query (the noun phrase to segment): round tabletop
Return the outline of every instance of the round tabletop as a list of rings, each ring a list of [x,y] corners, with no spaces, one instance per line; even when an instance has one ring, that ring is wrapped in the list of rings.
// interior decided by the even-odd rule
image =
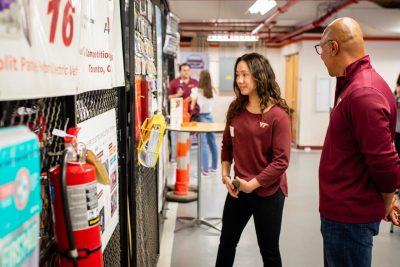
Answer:
[[[172,127],[171,125],[167,125],[166,129],[170,131],[185,132],[223,132],[225,128],[225,124],[223,123],[211,123],[197,122],[195,126],[184,126]]]

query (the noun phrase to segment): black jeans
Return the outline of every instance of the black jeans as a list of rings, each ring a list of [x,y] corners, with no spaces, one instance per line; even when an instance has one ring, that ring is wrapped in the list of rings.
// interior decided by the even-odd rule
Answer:
[[[281,267],[282,265],[279,247],[279,240],[281,227],[283,207],[285,199],[284,195],[279,188],[276,193],[267,197],[259,197],[254,192],[249,194],[240,192],[238,199],[232,197],[228,194],[226,200],[223,213],[222,228],[216,263],[216,267],[227,267],[233,266],[237,245],[243,230],[251,216],[254,215],[254,222],[257,236],[257,240],[264,264],[264,266],[273,267]]]

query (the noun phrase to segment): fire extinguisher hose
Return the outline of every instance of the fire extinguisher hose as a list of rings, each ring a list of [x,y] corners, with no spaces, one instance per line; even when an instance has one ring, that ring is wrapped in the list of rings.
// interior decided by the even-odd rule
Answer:
[[[69,209],[69,204],[67,192],[66,174],[66,170],[68,158],[68,152],[66,149],[63,153],[61,165],[61,196],[64,215],[65,220],[66,224],[67,238],[68,236],[69,251],[68,255],[69,255],[73,262],[73,266],[76,267],[78,266],[77,261],[78,254],[77,250],[75,246],[75,242],[73,234],[72,227],[71,217]]]

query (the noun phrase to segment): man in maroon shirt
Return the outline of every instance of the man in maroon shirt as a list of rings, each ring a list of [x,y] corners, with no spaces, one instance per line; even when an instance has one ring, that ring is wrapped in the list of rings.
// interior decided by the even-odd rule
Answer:
[[[198,81],[190,77],[190,71],[191,69],[189,64],[185,63],[184,63],[179,66],[180,76],[177,78],[171,81],[169,87],[169,92],[168,90],[169,95],[168,97],[169,99],[179,97],[183,97],[181,98],[185,99],[190,96],[192,88],[198,86]]]
[[[319,177],[321,232],[323,237],[325,266],[371,266],[373,236],[378,234],[380,221],[384,219],[391,219],[397,226],[399,221],[395,217],[399,207],[393,200],[395,191],[398,184],[398,159],[393,143],[397,112],[393,95],[388,85],[371,66],[369,56],[365,54],[363,36],[360,26],[356,21],[350,18],[339,18],[327,26],[319,44],[315,46],[317,52],[321,57],[330,75],[337,78],[335,101],[322,152],[319,169]]]
[[[191,89],[198,86],[198,81],[190,77],[190,71],[191,69],[189,64],[183,62],[179,67],[180,76],[177,78],[171,81],[169,86],[168,93],[168,99],[170,100],[173,98],[181,97],[184,99],[189,98],[191,93]],[[171,132],[171,155],[170,159],[175,162],[176,156],[176,132]]]

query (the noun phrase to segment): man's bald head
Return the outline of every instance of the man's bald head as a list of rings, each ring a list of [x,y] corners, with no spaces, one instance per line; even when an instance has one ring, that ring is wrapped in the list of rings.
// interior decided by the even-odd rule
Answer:
[[[343,17],[344,18],[339,18],[330,23],[326,28],[323,34],[323,39],[330,40],[334,40],[338,42],[342,52],[348,53],[352,57],[359,58],[365,55],[363,35],[361,28],[358,22],[351,18]]]
[[[339,18],[335,20],[327,26],[323,33],[320,44],[322,50],[321,57],[325,64],[331,76],[342,76],[347,66],[365,56],[364,42],[361,27],[353,18],[343,17],[345,18]]]

